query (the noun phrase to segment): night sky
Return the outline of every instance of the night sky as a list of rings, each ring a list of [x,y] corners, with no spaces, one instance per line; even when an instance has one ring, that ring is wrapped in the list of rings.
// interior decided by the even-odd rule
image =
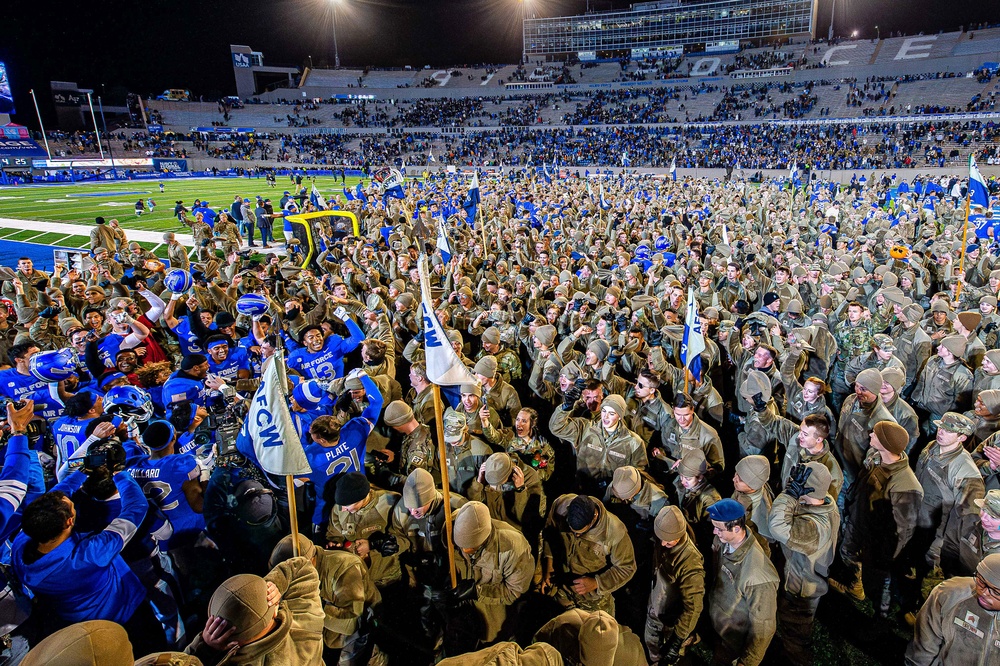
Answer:
[[[28,89],[39,91],[44,115],[49,116],[49,80],[68,80],[93,89],[110,102],[123,99],[125,90],[154,95],[169,87],[184,87],[207,99],[235,92],[229,53],[229,43],[246,44],[263,53],[267,65],[302,66],[310,54],[318,67],[333,60],[331,0],[103,0],[96,3],[36,0],[7,3],[3,13],[0,61],[6,61],[18,111],[14,122],[35,125]],[[337,35],[342,66],[431,66],[516,62],[520,53],[520,3],[516,0],[339,0]],[[864,36],[874,36],[877,23],[883,36],[896,29],[908,33],[951,30],[980,21],[1000,22],[1000,0],[837,0],[836,32],[845,36],[856,28]],[[585,0],[527,0],[537,16],[551,16],[584,13]],[[830,0],[819,0],[819,35],[826,35],[830,14]],[[591,0],[592,9],[625,9],[632,3],[615,0]]]

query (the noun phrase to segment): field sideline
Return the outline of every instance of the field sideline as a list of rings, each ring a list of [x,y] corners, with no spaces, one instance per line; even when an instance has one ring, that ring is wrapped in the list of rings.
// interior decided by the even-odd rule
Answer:
[[[212,208],[229,207],[236,195],[253,198],[258,195],[271,199],[276,209],[285,189],[294,193],[294,185],[285,177],[279,177],[275,188],[270,188],[265,178],[201,178],[164,180],[165,192],[160,194],[157,180],[98,182],[78,184],[0,186],[0,217],[37,221],[59,222],[92,226],[95,217],[117,218],[125,230],[164,231],[181,231],[182,227],[172,215],[176,200],[182,200],[189,209],[194,199],[208,200]],[[325,198],[341,192],[343,185],[331,177],[318,177],[315,183]],[[156,202],[155,211],[135,217],[134,203],[141,197],[144,201],[151,197]],[[347,187],[354,187],[361,179],[347,177]]]

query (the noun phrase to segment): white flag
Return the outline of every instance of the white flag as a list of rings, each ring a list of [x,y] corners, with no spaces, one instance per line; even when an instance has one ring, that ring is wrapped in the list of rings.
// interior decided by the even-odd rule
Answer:
[[[285,374],[285,361],[283,351],[279,349],[265,364],[261,382],[251,402],[250,409],[236,446],[246,455],[240,446],[240,440],[250,439],[253,454],[262,470],[268,473],[278,475],[302,475],[311,473],[311,469],[289,410],[286,393],[287,381]]]
[[[424,335],[425,357],[427,378],[431,383],[441,386],[454,386],[464,384],[479,384],[478,380],[458,357],[435,314],[430,294],[430,287],[426,262],[426,256],[422,255],[417,263],[420,274],[422,300],[421,307]]]

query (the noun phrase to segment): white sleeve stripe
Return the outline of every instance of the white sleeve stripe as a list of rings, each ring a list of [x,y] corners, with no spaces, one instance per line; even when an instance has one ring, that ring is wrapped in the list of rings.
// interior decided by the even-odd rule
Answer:
[[[5,480],[0,480],[0,493],[7,489],[25,491],[27,490],[27,485],[26,483],[16,479],[9,479]]]
[[[111,532],[118,534],[124,541],[127,544],[137,531],[137,526],[125,519],[120,517],[113,520],[105,530]]]
[[[16,510],[21,504],[26,494],[26,487],[24,490],[16,491],[0,489],[0,499],[7,502]]]

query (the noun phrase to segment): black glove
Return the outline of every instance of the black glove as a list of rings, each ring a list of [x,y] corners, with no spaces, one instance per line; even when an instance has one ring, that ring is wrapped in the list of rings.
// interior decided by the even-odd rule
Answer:
[[[756,254],[754,253],[749,253],[746,257],[746,263],[749,264],[753,264],[756,260]]]
[[[615,321],[616,331],[623,332],[627,330],[629,326],[629,319],[625,314],[621,314],[617,316]]]
[[[35,288],[40,291],[43,291],[48,288],[49,284],[48,278],[42,278],[33,283]]]
[[[62,310],[58,305],[52,305],[47,307],[46,307],[39,311],[39,315],[41,318],[52,319],[56,318]]]
[[[565,391],[562,407],[563,411],[571,411],[575,403],[581,396],[586,383],[582,378],[578,378],[570,388]]]
[[[419,343],[423,343],[424,339],[424,330],[422,329],[416,333],[413,338],[415,340]]]
[[[758,412],[764,412],[767,408],[767,401],[763,400],[763,394],[758,392],[752,396],[753,411]]]
[[[680,650],[685,640],[672,632],[669,637],[666,635],[661,636],[660,645],[660,656],[659,663],[668,666],[672,666],[678,662],[680,658]]]
[[[451,604],[457,604],[466,601],[472,601],[478,599],[478,591],[476,585],[476,580],[461,580],[456,587],[448,590],[447,596],[448,600]]]
[[[609,354],[607,358],[607,362],[612,365],[616,364],[621,358],[623,352],[620,347],[615,346],[610,349]]]
[[[346,391],[338,397],[335,404],[335,411],[349,412],[353,403],[353,398],[351,395],[350,391]]]
[[[610,312],[606,312],[600,317],[610,326],[614,325],[615,320],[615,315]]]
[[[663,338],[663,333],[658,329],[656,329],[651,331],[647,337],[647,341],[650,347],[657,347],[661,345]]]
[[[399,544],[395,538],[381,531],[377,531],[368,536],[368,540],[370,549],[379,552],[384,558],[398,553],[399,549]]]
[[[795,499],[798,499],[814,491],[814,488],[806,486],[807,481],[812,472],[810,468],[803,464],[796,464],[791,471],[784,492]]]
[[[534,319],[534,315],[530,314],[526,314],[522,319],[520,323],[521,323],[522,326],[526,326],[530,324]]]

